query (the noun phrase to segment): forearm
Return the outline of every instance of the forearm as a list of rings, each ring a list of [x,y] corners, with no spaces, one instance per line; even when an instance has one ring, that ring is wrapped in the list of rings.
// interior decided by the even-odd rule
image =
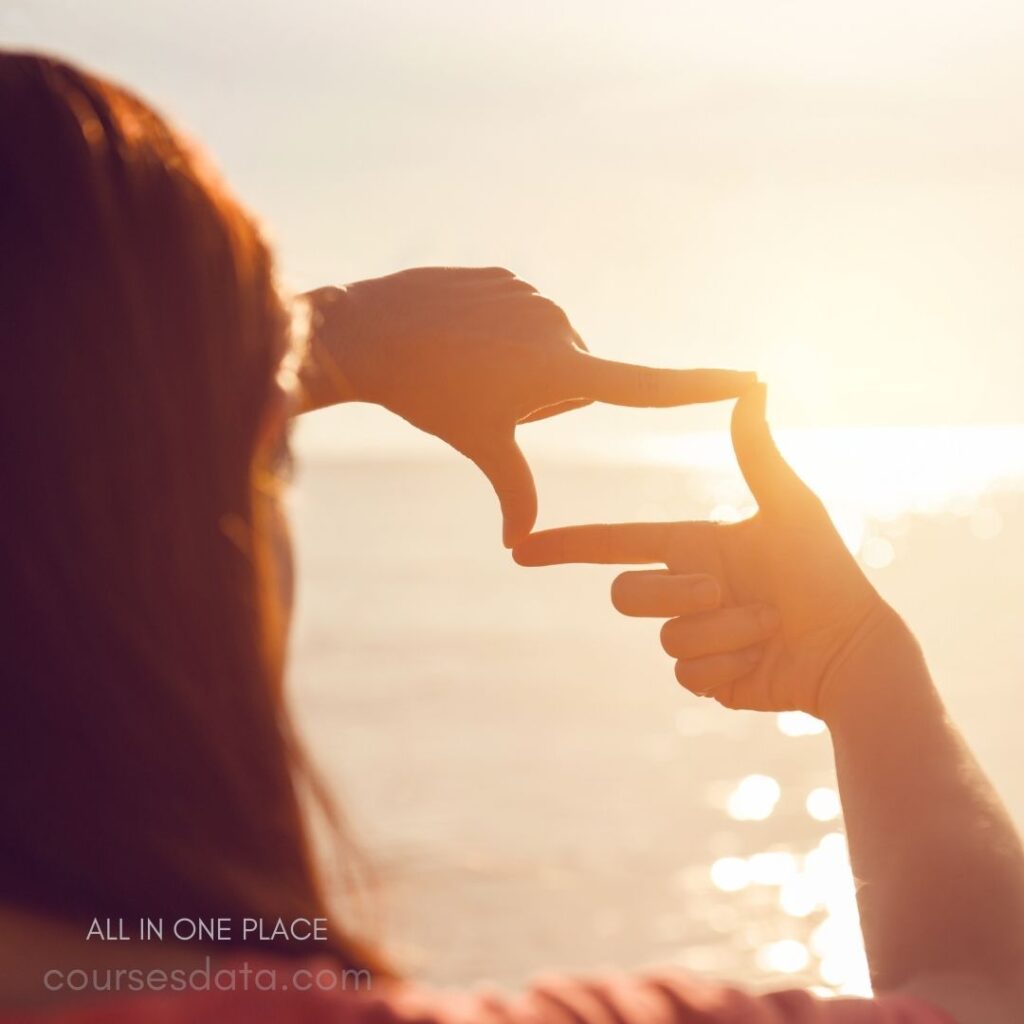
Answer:
[[[960,975],[981,981],[1005,1002],[1024,998],[1020,977],[1024,970],[1024,860],[1018,835],[987,779],[947,716],[915,640],[894,613],[886,613],[846,659],[829,684],[836,697],[829,718],[866,946],[876,989],[889,990],[912,985],[920,979]]]

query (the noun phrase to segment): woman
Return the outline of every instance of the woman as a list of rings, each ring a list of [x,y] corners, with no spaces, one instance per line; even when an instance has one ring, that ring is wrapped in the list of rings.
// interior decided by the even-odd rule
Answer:
[[[909,685],[940,763],[930,777],[906,782],[917,794],[936,787],[955,814],[952,824],[981,823],[1002,845],[987,860],[974,842],[959,840],[1006,898],[938,921],[963,929],[956,958],[907,953],[934,927],[912,887],[904,896],[877,843],[893,804],[872,785],[883,765],[907,769],[887,747],[876,767],[861,765],[863,721],[851,710],[843,773],[856,805],[847,811],[882,895],[864,911],[880,986],[914,994],[820,1004],[802,992],[757,998],[675,977],[559,983],[514,997],[438,994],[397,978],[358,930],[352,899],[334,907],[315,840],[318,822],[340,827],[294,735],[282,686],[291,586],[289,543],[279,499],[287,458],[287,420],[295,412],[345,400],[377,401],[471,457],[491,480],[502,503],[505,542],[524,564],[593,555],[594,533],[527,537],[536,513],[532,479],[513,438],[516,424],[595,400],[657,406],[728,398],[749,388],[751,376],[723,371],[653,371],[590,357],[560,310],[504,271],[422,270],[310,294],[310,351],[296,355],[268,252],[252,222],[194,154],[151,109],[126,92],[59,62],[28,55],[1,55],[0,65],[0,294],[7,368],[1,387],[0,587],[7,615],[0,755],[5,829],[0,844],[0,1020],[54,1021],[524,1020],[543,1021],[1010,1021],[1022,1005],[1011,965],[969,956],[969,937],[987,954],[979,926],[1020,927],[1020,855],[1009,825],[981,799],[920,685]],[[703,678],[725,702],[809,707],[824,714],[857,705],[846,684],[822,691],[819,678],[873,657],[914,682],[922,673],[896,626],[868,630],[882,606],[838,548],[826,516],[810,498],[779,507],[702,571],[720,579],[721,620],[704,614],[689,624],[719,637]],[[769,586],[775,554],[804,565],[819,555],[834,565],[835,624],[805,629],[799,608]],[[688,578],[666,574],[620,585],[616,599],[628,611],[670,615],[685,636]],[[752,598],[773,600],[782,624],[752,637],[740,622]],[[689,541],[656,530],[644,559],[682,561]],[[760,497],[791,480],[781,464],[766,456],[755,489]],[[792,539],[809,507],[818,529],[810,553]],[[794,667],[798,692],[779,696],[773,686],[783,667]],[[602,559],[626,556],[616,535],[598,538]]]

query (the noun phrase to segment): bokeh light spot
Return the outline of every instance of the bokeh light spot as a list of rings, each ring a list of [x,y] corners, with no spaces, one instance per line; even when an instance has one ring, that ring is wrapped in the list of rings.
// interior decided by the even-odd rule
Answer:
[[[728,799],[726,809],[729,816],[736,820],[759,821],[767,819],[772,813],[781,795],[781,788],[776,780],[770,776],[757,774],[744,777],[730,795]]]
[[[804,712],[796,711],[785,711],[777,714],[776,721],[778,730],[784,735],[792,737],[821,734],[827,729],[824,722]]]
[[[808,795],[805,803],[808,814],[816,820],[824,822],[834,820],[841,815],[841,805],[839,794],[832,787],[819,787],[812,790]]]
[[[710,870],[711,880],[715,887],[724,892],[737,892],[747,887],[750,882],[750,873],[748,863],[744,858],[731,856],[720,858],[713,863]]]
[[[796,973],[806,968],[810,960],[810,956],[805,945],[797,940],[787,939],[767,944],[759,949],[757,955],[758,965],[764,970],[787,974]]]

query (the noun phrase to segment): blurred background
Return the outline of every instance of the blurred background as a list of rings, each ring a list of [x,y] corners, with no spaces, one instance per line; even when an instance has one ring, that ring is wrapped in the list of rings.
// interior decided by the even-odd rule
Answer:
[[[133,86],[201,140],[277,245],[284,284],[296,290],[422,264],[504,264],[562,303],[594,352],[639,362],[755,368],[770,385],[770,413],[785,451],[827,500],[847,543],[923,638],[943,691],[1021,823],[1024,789],[1013,739],[1021,712],[1024,514],[1022,401],[1024,305],[1024,7],[1012,0],[864,0],[856,5],[829,0],[474,2],[163,0],[3,0],[0,43],[55,51]],[[617,619],[607,602],[608,569],[518,570],[500,548],[496,500],[471,465],[377,410],[347,407],[314,415],[298,432],[304,465],[294,496],[303,583],[291,676],[312,743],[380,870],[382,930],[411,972],[434,981],[521,981],[540,968],[669,963],[755,985],[814,984],[826,991],[864,991],[866,979],[826,738],[809,718],[731,714],[677,692],[654,625]],[[539,478],[542,525],[594,519],[744,516],[751,509],[724,435],[727,408],[658,411],[591,409],[520,431]]]

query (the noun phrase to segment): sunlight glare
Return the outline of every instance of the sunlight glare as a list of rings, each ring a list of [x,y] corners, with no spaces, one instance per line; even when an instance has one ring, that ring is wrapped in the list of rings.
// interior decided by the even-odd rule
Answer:
[[[748,864],[750,881],[754,884],[770,886],[781,886],[791,879],[797,876],[799,869],[796,857],[791,853],[783,851],[764,851],[752,855],[748,860]]]
[[[779,712],[776,717],[776,724],[779,732],[786,736],[795,737],[822,734],[826,729],[825,723],[821,720],[801,711]]]
[[[972,534],[977,538],[983,540],[993,540],[1001,533],[1003,525],[1002,517],[996,509],[989,507],[977,508],[971,517],[969,527]]]
[[[726,809],[730,817],[739,821],[759,821],[767,819],[772,813],[781,795],[781,788],[776,780],[768,775],[754,774],[743,778],[728,798]]]
[[[805,804],[808,813],[813,819],[823,822],[834,820],[841,815],[841,804],[839,796],[836,790],[830,787],[817,787],[808,794]]]
[[[767,971],[790,974],[799,972],[807,967],[810,961],[810,957],[806,946],[797,940],[787,939],[767,944],[759,949],[757,955],[758,966]]]
[[[747,887],[750,883],[750,873],[747,861],[740,857],[723,857],[715,861],[712,865],[710,871],[711,880],[715,887],[724,892],[737,892]]]
[[[896,525],[907,516],[948,512],[967,518],[973,535],[986,540],[998,535],[1003,525],[998,511],[978,504],[994,486],[1024,486],[1024,426],[945,426],[843,427],[783,429],[776,432],[781,450],[825,502],[845,543],[855,555],[868,554],[878,563],[890,564],[892,542],[868,534],[869,521],[896,524],[890,534],[896,536]],[[729,522],[733,509],[742,509],[750,498],[735,468],[735,460],[727,433],[703,431],[686,434],[649,436],[641,440],[636,454],[648,462],[681,466],[713,476],[711,517]]]

